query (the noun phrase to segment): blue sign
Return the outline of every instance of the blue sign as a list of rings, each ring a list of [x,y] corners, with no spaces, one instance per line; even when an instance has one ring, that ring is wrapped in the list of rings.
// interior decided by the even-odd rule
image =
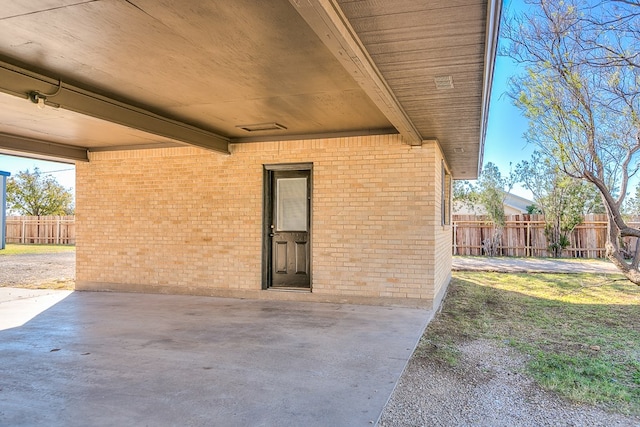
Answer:
[[[7,178],[11,174],[8,172],[0,171],[0,185],[1,189],[0,194],[1,194],[0,201],[0,250],[5,249],[6,241],[6,184]]]

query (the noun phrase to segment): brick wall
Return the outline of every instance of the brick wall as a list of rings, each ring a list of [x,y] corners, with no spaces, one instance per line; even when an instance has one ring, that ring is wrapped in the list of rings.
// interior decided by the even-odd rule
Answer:
[[[231,145],[231,155],[222,155],[191,147],[90,153],[90,162],[77,164],[77,288],[89,290],[120,290],[320,301],[429,306],[450,277],[450,228],[440,225],[440,152],[436,144],[426,144],[420,149],[403,144],[398,135],[376,136]],[[313,162],[312,263],[312,292],[261,291],[263,164]]]
[[[452,229],[450,224],[444,225],[442,221],[442,208],[441,204],[442,184],[442,164],[439,159],[435,165],[436,180],[437,210],[434,214],[437,219],[434,223],[434,265],[434,291],[435,305],[439,306],[451,278],[452,257],[448,255],[447,251],[451,252],[452,242]],[[441,152],[436,148],[437,158],[442,159]]]

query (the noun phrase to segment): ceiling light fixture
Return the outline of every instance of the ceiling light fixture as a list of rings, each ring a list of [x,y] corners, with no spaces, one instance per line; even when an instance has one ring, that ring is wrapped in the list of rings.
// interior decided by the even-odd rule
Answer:
[[[285,130],[288,128],[280,124],[273,122],[269,123],[263,123],[243,125],[236,125],[236,127],[244,130],[248,132],[264,131]]]

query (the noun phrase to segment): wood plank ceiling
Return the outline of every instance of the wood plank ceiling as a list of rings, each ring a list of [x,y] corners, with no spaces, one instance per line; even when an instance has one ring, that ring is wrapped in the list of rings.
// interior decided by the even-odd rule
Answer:
[[[268,0],[201,1],[195,0],[36,0],[7,3],[0,12],[0,152],[14,153],[24,151],[33,156],[74,158],[82,150],[112,150],[190,144],[225,152],[227,144],[254,141],[399,132],[412,145],[433,138],[439,140],[455,178],[475,178],[481,158],[496,30],[500,1],[424,1]],[[434,78],[451,77],[454,88],[437,90]],[[36,91],[47,98],[43,110],[28,100]],[[245,125],[275,124],[274,129],[247,131]],[[74,155],[62,154],[68,148],[79,150]]]
[[[406,0],[389,2],[340,0],[340,6],[395,95],[423,139],[438,139],[456,177],[467,177],[476,174],[481,159],[483,136],[482,118],[483,76],[485,56],[485,33],[487,2],[480,0],[445,0],[422,2]],[[435,86],[437,78],[450,79],[453,87],[440,89]]]

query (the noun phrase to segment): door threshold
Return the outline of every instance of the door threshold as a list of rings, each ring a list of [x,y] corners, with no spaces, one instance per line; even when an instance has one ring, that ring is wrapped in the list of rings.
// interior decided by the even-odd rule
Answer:
[[[302,292],[309,293],[311,292],[311,288],[303,287],[270,287],[266,289],[269,290],[273,291],[294,292],[298,292],[298,293]]]

